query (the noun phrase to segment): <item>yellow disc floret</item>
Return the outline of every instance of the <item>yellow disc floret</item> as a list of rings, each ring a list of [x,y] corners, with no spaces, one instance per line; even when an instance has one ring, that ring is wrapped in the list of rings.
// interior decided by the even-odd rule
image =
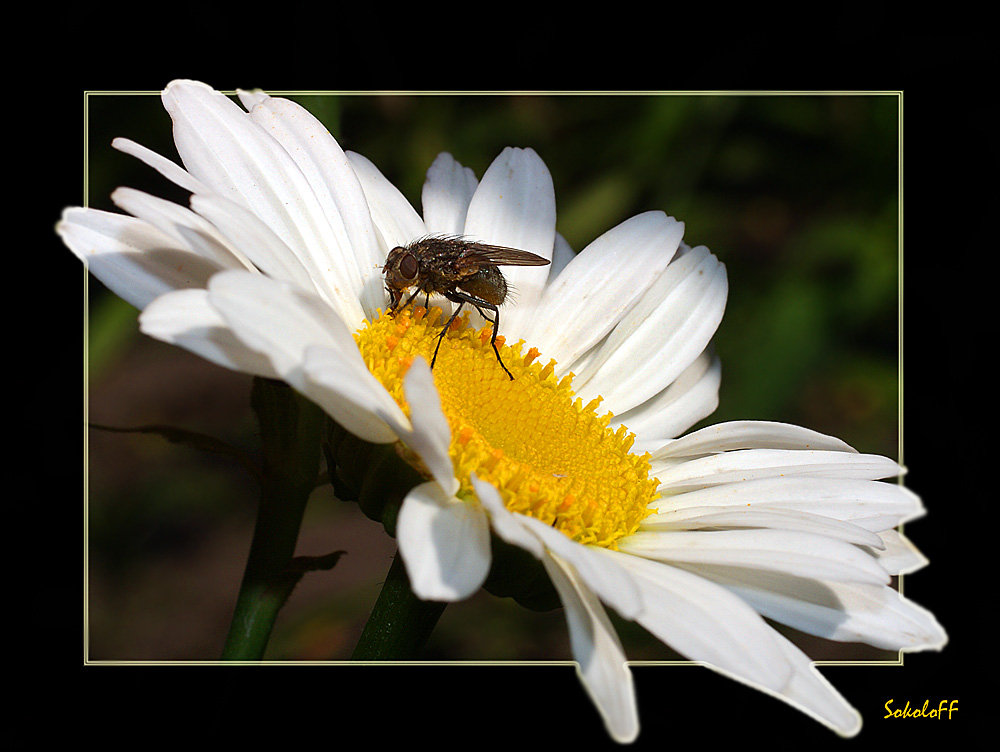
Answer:
[[[610,429],[611,412],[598,417],[599,397],[584,405],[571,389],[572,373],[558,379],[554,372],[555,360],[542,365],[535,347],[523,353],[523,341],[508,347],[498,335],[496,343],[504,364],[514,377],[511,381],[498,362],[490,343],[493,327],[488,324],[478,331],[468,326],[467,314],[456,320],[443,340],[432,372],[451,431],[450,455],[461,489],[458,495],[472,494],[471,473],[497,487],[508,510],[528,515],[553,526],[578,542],[615,548],[618,539],[635,531],[650,511],[648,504],[656,498],[657,479],[649,477],[648,454],[638,456],[629,452],[635,436],[622,427]],[[398,312],[394,317],[382,314],[354,335],[368,367],[408,415],[401,381],[416,355],[431,361],[443,323],[441,309],[416,307]]]

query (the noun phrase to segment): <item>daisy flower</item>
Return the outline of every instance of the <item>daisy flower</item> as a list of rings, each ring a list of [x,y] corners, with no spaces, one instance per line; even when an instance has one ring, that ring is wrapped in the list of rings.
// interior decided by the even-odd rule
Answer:
[[[427,478],[405,496],[396,525],[396,539],[414,593],[424,600],[455,601],[480,589],[492,568],[491,534],[538,559],[564,606],[577,671],[615,740],[631,742],[639,729],[631,672],[606,608],[640,625],[682,655],[790,703],[845,736],[860,730],[860,716],[766,618],[827,639],[864,642],[893,651],[941,648],[947,637],[933,616],[889,587],[890,578],[927,562],[894,528],[923,514],[919,498],[895,482],[903,469],[889,458],[861,453],[839,440],[798,426],[754,421],[726,423],[682,434],[716,408],[720,369],[709,344],[722,318],[728,290],[725,268],[708,249],[683,244],[683,224],[658,211],[624,221],[575,254],[556,232],[552,176],[531,149],[505,149],[480,179],[444,153],[428,169],[419,215],[369,160],[341,149],[322,125],[296,103],[257,92],[240,92],[242,106],[201,84],[177,80],[162,93],[184,168],[126,139],[113,142],[192,194],[189,208],[121,187],[111,197],[128,215],[69,208],[57,228],[66,243],[112,291],[142,310],[141,330],[232,369],[283,380],[323,408],[339,425],[368,442],[391,443]],[[433,370],[429,367],[449,305],[442,300],[388,314],[382,268],[389,250],[432,235],[454,236],[528,251],[551,261],[548,266],[502,268],[514,292],[506,302],[496,343],[509,379],[491,347],[491,324],[473,313],[458,318],[442,340]]]

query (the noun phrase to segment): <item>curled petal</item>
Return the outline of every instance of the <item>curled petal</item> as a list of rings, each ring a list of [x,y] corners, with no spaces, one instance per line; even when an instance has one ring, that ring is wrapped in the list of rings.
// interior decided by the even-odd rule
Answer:
[[[642,298],[617,325],[602,344],[596,356],[579,375],[578,390],[585,401],[599,394],[605,396],[607,409],[616,414],[623,413],[659,393],[682,374],[707,347],[721,320],[728,293],[728,284],[724,265],[704,247],[697,247],[673,260]]]
[[[772,694],[827,726],[843,737],[852,737],[861,730],[862,722],[861,716],[819,672],[812,663],[811,659],[788,640],[778,634],[778,644],[793,670],[789,681],[779,690]]]
[[[732,484],[766,478],[812,477],[871,480],[898,476],[902,471],[899,465],[890,459],[875,455],[821,450],[747,449],[711,455],[675,464],[668,460],[653,460],[652,471],[661,481],[661,488],[675,492],[722,484]]]
[[[625,619],[635,620],[642,611],[643,603],[639,589],[628,574],[619,567],[612,566],[596,552],[601,550],[596,547],[579,545],[561,532],[533,518],[517,515],[524,526],[543,542],[547,550],[572,565],[588,585],[603,602],[612,607]]]
[[[929,564],[928,560],[906,536],[894,529],[883,529],[878,534],[883,545],[871,549],[870,553],[878,559],[881,565],[892,575],[908,574],[918,570]]]
[[[403,501],[397,524],[397,539],[413,592],[423,600],[452,601],[467,598],[477,591],[487,576],[491,562],[488,519],[476,501],[461,501],[445,493],[436,482],[429,482],[413,488]]]
[[[648,212],[627,220],[595,240],[570,261],[554,281],[548,285],[539,304],[539,309],[530,329],[519,333],[545,354],[561,363],[571,363],[602,339],[640,299],[672,260],[683,234],[683,224],[661,212]]]
[[[639,437],[634,446],[635,453],[658,450],[667,441],[679,435],[699,421],[707,417],[718,407],[721,378],[721,360],[707,348],[681,375],[654,397],[624,413],[616,415],[611,425],[612,429],[624,425]]]
[[[112,147],[120,151],[136,158],[154,169],[164,177],[190,193],[212,193],[206,185],[175,163],[145,147],[126,138],[119,137],[112,141]]]
[[[842,440],[799,426],[777,422],[759,421],[733,421],[709,426],[667,443],[651,456],[653,461],[664,459],[691,459],[716,453],[746,449],[791,449],[857,452]]]

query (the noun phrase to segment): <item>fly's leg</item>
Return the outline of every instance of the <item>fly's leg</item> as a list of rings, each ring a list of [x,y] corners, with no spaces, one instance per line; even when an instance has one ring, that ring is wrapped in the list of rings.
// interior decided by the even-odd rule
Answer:
[[[418,287],[402,305],[389,306],[388,315],[393,315],[396,311],[404,309],[412,303],[422,290]],[[425,310],[429,311],[429,291],[425,291],[425,302],[424,306]]]
[[[499,324],[499,312],[498,307],[490,304],[486,304],[482,307],[488,308],[494,312],[494,318],[491,322],[493,326],[491,341],[491,345],[494,351],[499,364],[507,374],[510,380],[513,380],[514,378],[510,371],[507,369],[502,360],[495,342],[497,337]],[[476,305],[477,310],[489,321],[491,321],[479,305]]]
[[[452,323],[458,316],[465,301],[458,300],[452,302],[459,302],[458,306],[446,323],[438,336],[438,340],[431,363],[431,368],[433,369],[440,346]]]
[[[413,291],[413,295],[407,298],[405,303],[395,310],[400,311],[405,310],[408,305],[414,301],[412,300],[420,294],[420,287]]]
[[[402,305],[390,306],[388,313],[390,315],[394,315],[396,311],[403,310],[412,303],[412,302],[421,290],[418,288]]]
[[[468,303],[474,306],[493,326],[491,345],[494,350],[498,362],[511,380],[515,379],[510,371],[504,365],[495,342],[498,333],[499,319],[499,311],[497,306],[486,301],[456,289],[448,292],[445,296],[450,300],[459,303],[459,307],[448,323],[453,320],[464,303]],[[492,321],[485,313],[484,308],[492,311],[494,315]],[[446,333],[448,326],[446,325],[445,330]],[[441,338],[445,335],[443,331]],[[438,345],[440,347],[440,338]]]

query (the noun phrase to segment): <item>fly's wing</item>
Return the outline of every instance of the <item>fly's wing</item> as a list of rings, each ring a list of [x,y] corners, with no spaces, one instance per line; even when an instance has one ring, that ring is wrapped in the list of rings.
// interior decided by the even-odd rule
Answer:
[[[431,236],[413,242],[407,247],[419,260],[423,287],[428,290],[441,290],[454,283],[476,275],[483,266],[540,266],[550,264],[549,260],[530,252],[512,248],[475,242],[461,237]]]
[[[462,252],[463,261],[478,264],[491,264],[499,266],[541,266],[550,264],[549,260],[530,252],[513,248],[477,243],[469,243]]]

